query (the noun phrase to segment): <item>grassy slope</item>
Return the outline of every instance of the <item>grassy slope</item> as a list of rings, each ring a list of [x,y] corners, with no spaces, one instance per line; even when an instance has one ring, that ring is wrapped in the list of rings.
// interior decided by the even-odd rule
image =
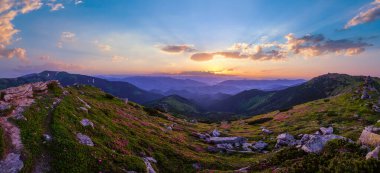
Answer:
[[[144,104],[145,105],[151,107],[159,107],[160,105],[164,105],[168,110],[168,112],[176,114],[179,114],[188,116],[195,115],[200,113],[199,110],[200,108],[194,103],[186,99],[176,95],[171,95],[173,96],[169,96]]]
[[[92,87],[84,87],[78,88],[72,87],[67,89],[71,94],[65,97],[52,113],[52,122],[46,126],[47,116],[54,98],[60,97],[60,89],[38,99],[34,105],[25,111],[26,121],[17,121],[22,133],[22,139],[25,146],[24,155],[26,159],[23,172],[31,172],[43,151],[47,151],[51,157],[52,172],[121,172],[125,170],[131,170],[142,172],[146,169],[141,157],[143,155],[152,156],[159,162],[153,166],[161,172],[195,172],[192,163],[199,163],[206,169],[228,170],[240,168],[265,156],[256,154],[242,155],[211,154],[204,150],[208,146],[190,134],[197,131],[211,131],[215,125],[200,124],[191,124],[181,119],[172,118],[162,118],[148,115],[140,106],[133,103],[127,105],[122,100],[106,98],[104,93]],[[78,132],[89,135],[95,144],[94,148],[79,144],[75,136]],[[88,114],[76,108],[84,105],[76,97],[78,96],[92,106]],[[54,140],[50,143],[43,143],[42,135],[50,128]],[[95,124],[95,128],[81,126],[79,121],[84,118],[88,118]],[[166,125],[177,123],[173,131],[166,131]]]

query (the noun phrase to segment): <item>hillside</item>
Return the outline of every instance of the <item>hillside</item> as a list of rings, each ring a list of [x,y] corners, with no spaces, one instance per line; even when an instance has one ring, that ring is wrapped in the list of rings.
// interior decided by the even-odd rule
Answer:
[[[28,75],[16,78],[0,79],[0,89],[9,87],[16,86],[27,83],[34,82],[53,80],[57,80],[64,86],[68,86],[76,84],[80,84],[91,85],[101,89],[104,91],[114,95],[121,98],[127,98],[130,100],[140,103],[151,101],[162,97],[162,95],[146,91],[139,88],[131,84],[126,82],[114,81],[109,81],[102,79],[94,77],[77,74],[72,74],[65,72],[49,71],[45,71],[40,73]]]
[[[265,91],[251,90],[243,92],[216,103],[211,107],[215,111],[223,111],[239,113],[243,115],[248,115],[266,113],[271,111],[291,108],[293,106],[307,102],[349,92],[353,92],[353,89],[357,87],[360,83],[364,81],[366,77],[362,76],[352,76],[341,74],[327,74],[312,79],[309,81],[300,85],[277,91]],[[379,85],[377,82],[376,86],[379,90]]]
[[[299,172],[345,172],[355,170],[366,172],[373,172],[380,168],[380,161],[375,159],[365,159],[368,152],[375,147],[370,145],[364,146],[349,141],[357,141],[364,128],[369,125],[379,126],[377,122],[380,116],[380,91],[374,87],[378,81],[374,81],[368,86],[361,82],[353,88],[356,92],[349,92],[295,106],[291,109],[269,113],[235,121],[209,124],[191,122],[151,109],[147,109],[133,102],[126,103],[91,86],[77,85],[63,88],[53,83],[43,84],[33,84],[30,91],[30,85],[1,91],[1,114],[0,121],[3,135],[0,139],[0,146],[3,158],[0,162],[0,167],[6,168],[10,165],[25,172],[125,172],[129,171],[142,172],[212,172],[226,171],[231,172]],[[310,146],[323,148],[318,152],[305,152]],[[301,139],[307,136],[314,137],[303,143]],[[300,142],[301,148],[290,144],[290,142]],[[321,127],[332,128],[329,132]],[[23,144],[18,147],[17,139]],[[290,138],[285,132],[295,137]],[[290,141],[283,141],[284,136]],[[319,134],[314,134],[321,128]],[[8,109],[18,110],[12,112]]]
[[[149,102],[143,105],[157,109],[163,112],[169,112],[174,114],[183,115],[190,117],[194,117],[194,115],[198,115],[202,110],[198,105],[184,98],[177,95],[172,95],[150,102]]]

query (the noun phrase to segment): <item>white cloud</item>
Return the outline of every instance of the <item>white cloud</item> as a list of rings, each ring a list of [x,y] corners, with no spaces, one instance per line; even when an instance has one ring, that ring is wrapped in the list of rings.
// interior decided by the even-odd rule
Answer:
[[[113,55],[111,61],[114,62],[121,62],[127,60],[128,60],[128,58],[123,56],[117,55]]]
[[[47,5],[51,7],[51,10],[49,11],[57,11],[61,9],[64,9],[64,5],[61,3],[55,3],[57,4],[53,3],[48,3]]]
[[[343,27],[346,29],[347,29],[354,26],[374,21],[378,19],[380,19],[380,0],[377,0],[368,5],[368,7],[364,8],[354,17]]]

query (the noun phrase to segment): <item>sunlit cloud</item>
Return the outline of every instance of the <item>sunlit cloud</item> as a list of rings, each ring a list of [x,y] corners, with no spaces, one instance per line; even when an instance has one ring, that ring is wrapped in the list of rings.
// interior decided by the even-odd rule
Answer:
[[[208,53],[197,53],[193,54],[190,58],[195,61],[207,61],[211,60],[216,56],[220,56],[225,58],[240,59],[247,59],[263,61],[272,60],[282,60],[287,58],[293,55],[298,55],[306,57],[313,57],[320,56],[325,54],[334,53],[338,55],[342,55],[351,56],[359,54],[365,51],[365,48],[372,45],[358,40],[352,40],[344,39],[336,40],[326,39],[322,34],[313,35],[309,34],[299,38],[290,33],[285,36],[286,42],[284,43],[279,43],[275,42],[269,43],[258,44],[236,43],[229,48],[225,51],[214,52]]]
[[[374,21],[378,19],[380,19],[380,0],[375,0],[375,1],[371,3],[366,7],[364,8],[343,27],[346,29],[361,24],[362,24]]]
[[[74,3],[76,5],[82,4],[84,2],[81,0],[75,0]]]
[[[59,48],[63,48],[64,44],[65,43],[74,42],[76,39],[76,34],[71,32],[66,32],[68,31],[64,32],[61,33],[59,41],[57,43],[57,47]]]
[[[57,11],[61,9],[64,9],[64,5],[61,3],[47,3],[47,5],[51,8],[50,11]]]
[[[60,61],[50,61],[46,63],[41,65],[20,65],[13,69],[14,71],[22,73],[27,73],[40,72],[46,70],[65,71],[76,71],[85,69],[85,66],[75,64],[67,63]]]
[[[161,51],[169,53],[177,53],[192,52],[196,51],[196,50],[193,45],[188,45],[185,44],[181,45],[173,45],[157,46],[159,47]]]
[[[117,55],[113,55],[111,61],[115,63],[116,62],[120,62],[128,60],[128,58],[123,56]]]

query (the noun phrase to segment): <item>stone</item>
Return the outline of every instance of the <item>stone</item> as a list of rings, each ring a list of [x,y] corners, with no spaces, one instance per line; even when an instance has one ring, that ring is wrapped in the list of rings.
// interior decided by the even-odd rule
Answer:
[[[380,131],[380,128],[378,127],[376,127],[372,125],[370,126],[365,127],[365,131],[366,129],[367,131],[375,133]]]
[[[275,147],[277,148],[283,146],[293,146],[297,143],[296,142],[294,138],[291,134],[287,133],[283,133],[277,136],[277,142]]]
[[[214,129],[211,134],[211,136],[215,137],[219,137],[220,136],[220,132],[216,129]]]
[[[86,135],[85,135],[81,133],[77,133],[77,136],[76,134],[78,141],[79,139],[79,143],[89,146],[94,146],[94,144],[91,139],[91,138]]]
[[[82,126],[87,127],[88,126],[92,126],[90,127],[94,128],[94,124],[88,119],[82,119],[80,122]]]
[[[200,163],[195,163],[191,165],[193,166],[192,167],[196,170],[201,170],[202,168]]]
[[[379,146],[380,144],[380,135],[377,134],[367,130],[368,129],[364,129],[361,134],[359,138],[359,142],[364,145],[375,146]]]
[[[245,138],[241,137],[210,137],[209,140],[210,142],[215,144],[228,143],[232,144],[237,143],[245,143],[247,140]]]
[[[372,158],[377,160],[379,155],[380,147],[380,146],[377,146],[374,150],[368,153],[367,152],[366,158],[367,160]]]
[[[218,148],[213,146],[208,146],[206,149],[207,151],[212,153],[216,153],[221,151],[222,150]]]
[[[157,161],[152,158],[148,157],[144,157],[143,160],[146,166],[147,172],[148,173],[156,173],[156,172],[152,166],[151,163],[151,161],[156,161],[154,163]]]
[[[49,134],[43,134],[43,137],[44,141],[49,142],[53,139],[52,138]]]
[[[251,146],[252,148],[252,144],[250,143],[243,143],[241,147],[242,147],[242,150],[247,151],[252,151]]]
[[[354,114],[353,118],[354,117],[355,118],[359,118],[359,115],[358,114]]]
[[[306,152],[311,153],[317,153],[321,152],[326,143],[331,140],[336,139],[345,139],[344,137],[332,134],[330,135],[309,135],[309,140],[305,142],[305,144],[300,148]]]
[[[80,102],[82,102],[87,109],[91,109],[91,107],[88,103],[81,99],[82,98],[77,97]]]
[[[88,113],[88,109],[84,107],[79,107],[79,110],[81,110],[85,112],[86,113]]]
[[[268,144],[262,141],[259,141],[255,143],[252,147],[255,149],[260,151],[264,149],[268,146]]]
[[[24,165],[20,158],[20,154],[10,153],[9,153],[4,160],[0,161],[0,173],[16,173],[20,172]]]
[[[376,105],[373,105],[372,109],[373,107],[373,111],[378,112],[380,112],[380,106]]]
[[[221,144],[217,144],[216,147],[217,148],[224,150],[230,150],[234,149],[233,145],[229,143],[223,143]]]
[[[128,100],[129,102],[128,98],[125,98],[124,101],[125,104],[128,104]]]
[[[324,128],[326,127],[321,127],[320,130],[322,133],[322,135],[328,135],[333,134],[333,128],[332,127]]]
[[[366,89],[363,89],[363,91],[361,97],[362,100],[369,99],[370,97],[368,94]]]
[[[263,133],[268,134],[272,134],[273,132],[272,131],[265,128],[263,128],[262,131]]]

